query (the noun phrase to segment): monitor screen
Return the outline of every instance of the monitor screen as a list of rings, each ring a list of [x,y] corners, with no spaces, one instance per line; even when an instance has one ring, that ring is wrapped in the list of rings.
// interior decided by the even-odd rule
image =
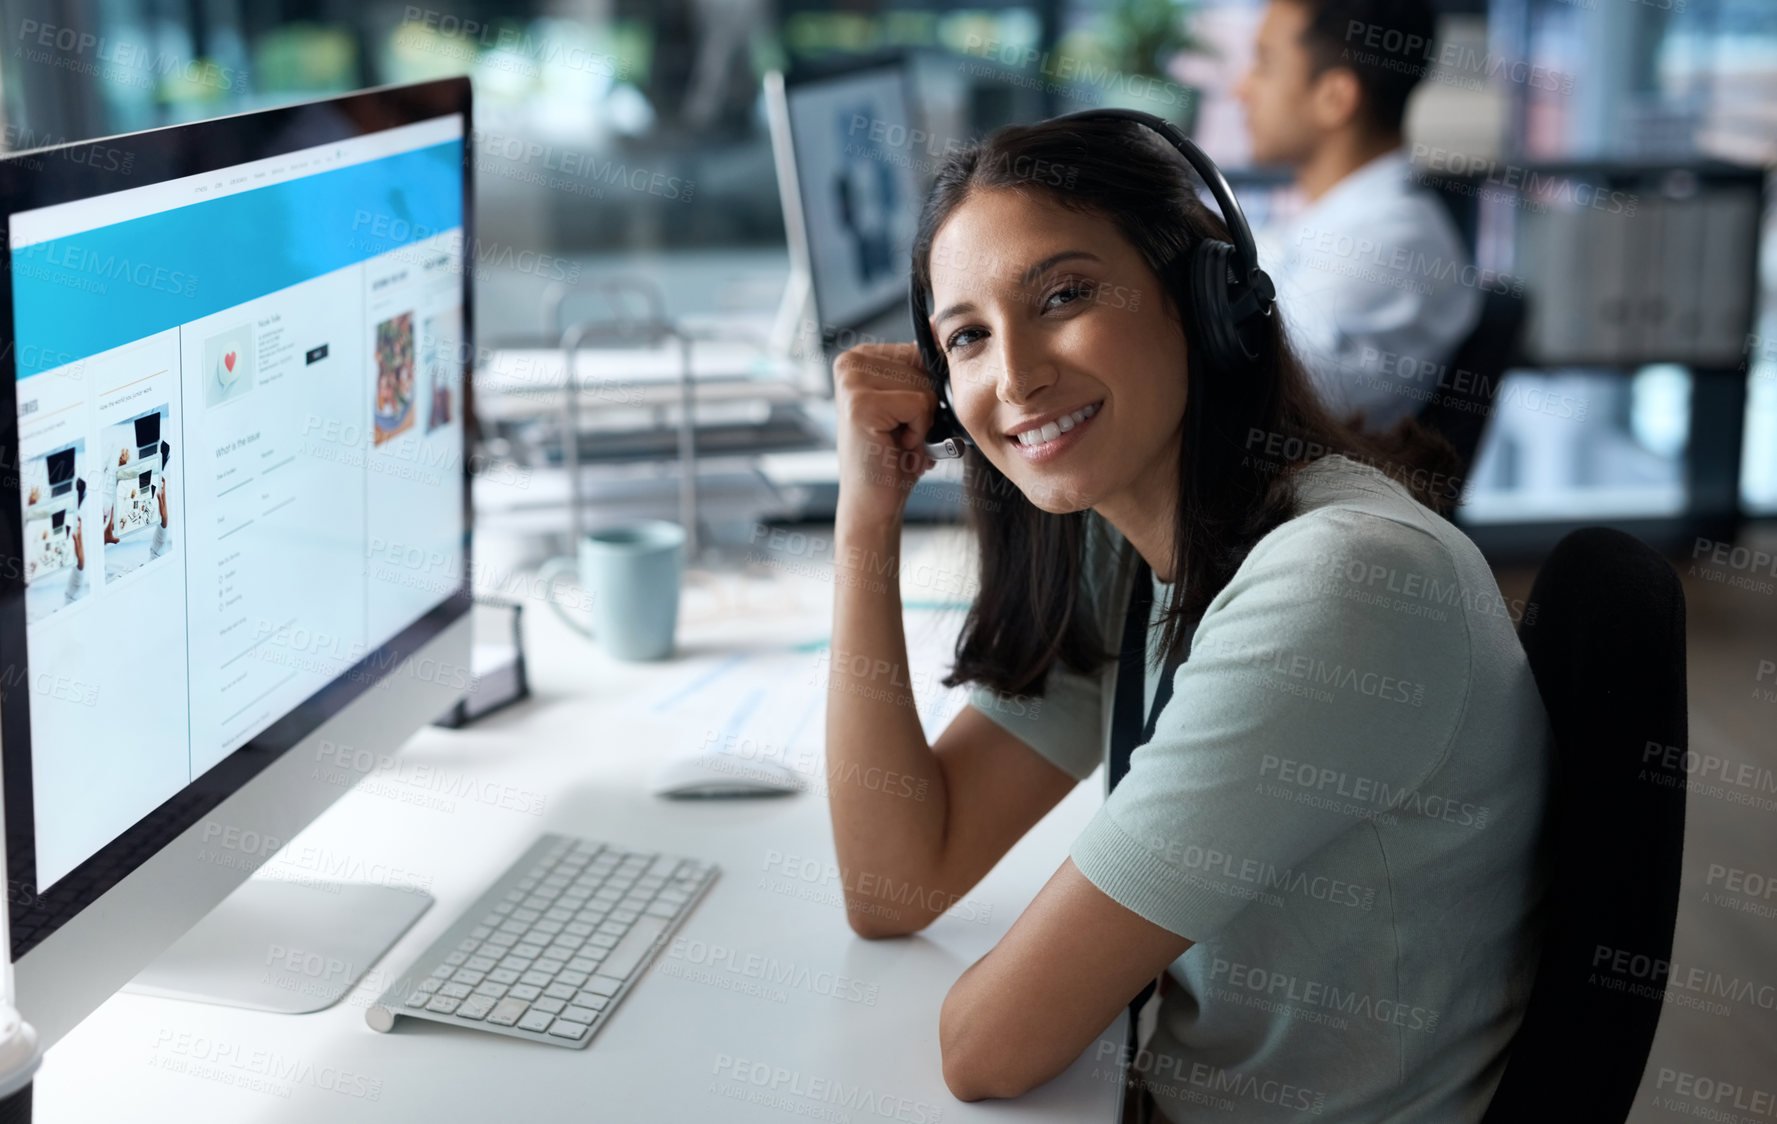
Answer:
[[[932,159],[919,133],[913,131],[903,65],[880,65],[850,73],[796,82],[787,89],[788,113],[818,316],[827,331],[853,328],[906,297],[907,275],[924,179],[923,166]]]
[[[466,113],[444,114],[381,129],[345,128],[335,112],[320,131],[350,134],[187,175],[10,212],[8,222],[17,495],[23,550],[0,626],[5,664],[29,669],[7,692],[7,789],[11,874],[40,897],[236,756],[290,744],[325,718],[327,693],[397,651],[396,641],[447,603],[466,599],[467,543],[463,410],[427,406],[464,393],[466,360],[465,181]],[[158,145],[179,145],[177,129],[137,135],[151,165]],[[420,354],[455,356],[457,363],[419,364]],[[78,491],[53,486],[71,478],[92,485]],[[212,782],[211,805],[230,789]],[[28,805],[13,789],[28,779]]]

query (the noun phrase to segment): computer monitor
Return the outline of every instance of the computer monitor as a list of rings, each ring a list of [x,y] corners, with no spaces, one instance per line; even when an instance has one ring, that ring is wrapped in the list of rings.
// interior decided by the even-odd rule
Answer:
[[[864,338],[877,338],[892,324],[903,330],[905,342],[913,339],[905,314],[907,266],[925,186],[942,149],[915,126],[909,98],[906,60],[897,55],[831,68],[768,75],[765,89],[791,261],[790,316],[813,320],[828,351],[841,350]]]
[[[217,905],[356,778],[337,762],[386,754],[464,695],[469,668],[469,508],[464,434],[471,335],[470,90],[455,78],[17,154],[0,161],[0,210],[7,227],[0,313],[0,688],[10,920],[20,1011],[52,1043]]]

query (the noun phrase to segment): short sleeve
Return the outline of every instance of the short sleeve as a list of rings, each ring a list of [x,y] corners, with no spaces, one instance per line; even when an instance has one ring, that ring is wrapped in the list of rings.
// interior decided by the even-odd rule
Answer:
[[[970,691],[969,703],[1070,776],[1080,781],[1091,775],[1103,757],[1102,734],[1103,705],[1101,676],[1081,674],[1058,662],[1049,671],[1043,697],[1005,694],[981,685]]]
[[[1290,520],[1262,539],[1204,613],[1151,741],[1133,752],[1129,772],[1075,842],[1070,855],[1085,876],[1115,901],[1168,930],[1199,943],[1210,940],[1252,901],[1299,878],[1339,880],[1341,871],[1318,869],[1317,854],[1338,836],[1363,825],[1333,800],[1302,800],[1302,778],[1346,792],[1401,793],[1417,788],[1442,764],[1462,718],[1469,681],[1470,641],[1454,562],[1444,544],[1426,531],[1366,513],[1327,507]]]
[[[1049,668],[1043,698],[1005,694],[979,685],[970,692],[969,703],[1077,781],[1088,778],[1104,758],[1106,667],[1086,674],[1057,661]],[[1127,600],[1128,542],[1095,512],[1087,511],[1082,570],[1084,610],[1093,616],[1103,636],[1114,642],[1118,634],[1105,631],[1121,620],[1121,612],[1111,612],[1120,594]]]

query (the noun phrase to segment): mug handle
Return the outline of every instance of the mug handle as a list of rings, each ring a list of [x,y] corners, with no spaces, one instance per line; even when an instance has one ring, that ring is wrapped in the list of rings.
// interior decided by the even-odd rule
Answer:
[[[543,587],[545,601],[556,615],[568,626],[588,639],[593,639],[593,632],[589,626],[569,615],[554,594],[555,582],[564,575],[577,574],[578,564],[576,559],[569,557],[556,557],[548,560],[540,567],[538,575]]]

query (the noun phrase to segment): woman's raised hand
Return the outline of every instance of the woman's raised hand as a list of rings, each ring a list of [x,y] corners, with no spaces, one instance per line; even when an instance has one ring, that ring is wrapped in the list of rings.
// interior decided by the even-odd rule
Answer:
[[[837,518],[861,519],[871,522],[899,519],[912,486],[936,463],[925,451],[924,438],[935,418],[938,401],[915,344],[865,343],[846,350],[835,359],[834,376],[838,423],[837,441],[840,469],[840,489]]]

